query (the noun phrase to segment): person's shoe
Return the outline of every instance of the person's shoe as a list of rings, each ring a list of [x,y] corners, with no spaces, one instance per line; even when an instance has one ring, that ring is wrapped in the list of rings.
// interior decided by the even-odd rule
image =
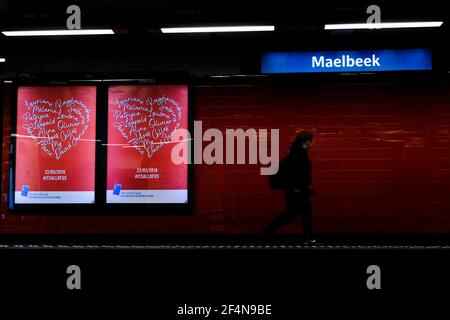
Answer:
[[[311,245],[316,245],[318,244],[316,240],[317,239],[311,238],[306,238],[305,241],[306,244]]]

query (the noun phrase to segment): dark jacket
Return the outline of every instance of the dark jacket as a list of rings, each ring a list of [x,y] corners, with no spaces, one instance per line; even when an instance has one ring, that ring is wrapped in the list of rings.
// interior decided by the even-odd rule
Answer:
[[[278,173],[279,177],[278,179],[282,189],[288,190],[297,189],[304,190],[308,190],[311,184],[311,178],[312,166],[306,150],[301,149],[299,150],[293,150],[285,157],[281,160]]]

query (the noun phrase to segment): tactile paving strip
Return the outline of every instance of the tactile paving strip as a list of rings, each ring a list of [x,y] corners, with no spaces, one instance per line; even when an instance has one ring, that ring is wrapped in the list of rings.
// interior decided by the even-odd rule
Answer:
[[[46,245],[28,244],[0,244],[0,249],[23,249],[46,250],[52,250],[56,249],[63,250],[99,250],[184,250],[266,250],[281,249],[281,250],[304,249],[350,249],[365,250],[378,249],[387,250],[385,249],[404,250],[433,250],[450,249],[450,245],[325,245],[327,244],[308,245],[304,244],[300,245],[84,245],[44,244]]]

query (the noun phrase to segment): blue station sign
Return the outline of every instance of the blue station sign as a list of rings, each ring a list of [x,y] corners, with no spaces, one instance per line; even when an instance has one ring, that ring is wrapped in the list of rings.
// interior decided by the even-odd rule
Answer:
[[[329,51],[307,52],[270,52],[262,54],[261,69],[262,73],[305,73],[328,72],[353,72],[396,71],[423,70],[432,70],[432,58],[430,49],[401,49],[399,50],[373,50],[351,51]]]

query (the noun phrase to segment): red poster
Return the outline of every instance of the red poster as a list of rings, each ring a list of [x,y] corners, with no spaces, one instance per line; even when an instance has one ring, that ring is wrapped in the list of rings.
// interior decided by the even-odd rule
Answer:
[[[93,203],[95,196],[95,166],[96,112],[96,86],[40,86],[38,87],[22,87],[18,88],[17,107],[17,119],[15,173],[15,203],[25,204],[38,203],[48,204],[63,203]]]
[[[172,144],[170,143],[172,133],[178,129],[188,129],[188,90],[186,85],[129,85],[125,86],[110,86],[108,94],[108,128],[107,183],[107,203],[187,203],[188,175],[187,164],[174,164],[171,158]]]

